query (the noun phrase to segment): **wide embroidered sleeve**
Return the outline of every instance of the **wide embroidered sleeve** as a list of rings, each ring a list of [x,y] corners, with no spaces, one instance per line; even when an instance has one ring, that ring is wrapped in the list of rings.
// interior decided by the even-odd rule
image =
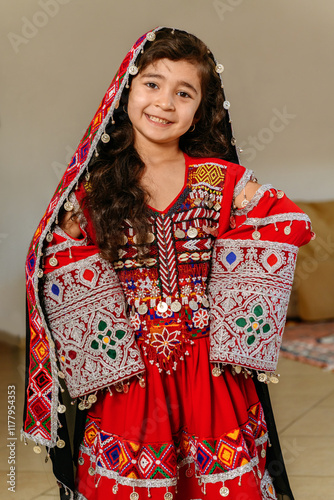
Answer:
[[[299,246],[308,243],[313,236],[309,218],[283,192],[268,185],[261,185],[250,201],[245,198],[240,209],[233,207],[233,200],[244,190],[247,183],[253,180],[252,172],[239,167],[239,179],[236,175],[231,211],[231,205],[221,208],[230,214],[229,224],[221,225],[215,244],[209,290],[211,310],[210,351],[210,361],[217,364],[222,363],[268,372],[259,374],[259,380],[277,382],[275,373],[292,285],[297,255]]]

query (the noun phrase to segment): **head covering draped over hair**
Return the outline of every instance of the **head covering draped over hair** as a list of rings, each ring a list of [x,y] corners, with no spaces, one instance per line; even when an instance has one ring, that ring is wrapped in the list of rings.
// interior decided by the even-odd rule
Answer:
[[[68,201],[71,192],[88,171],[89,164],[95,152],[101,143],[101,137],[113,122],[113,113],[122,113],[122,106],[119,106],[124,89],[128,87],[129,79],[137,73],[136,61],[147,44],[153,44],[159,30],[168,28],[156,28],[139,38],[125,57],[100,104],[62,178],[33,237],[29,250],[26,264],[28,320],[27,325],[27,351],[29,355],[27,367],[26,386],[26,402],[24,412],[23,434],[38,443],[53,448],[57,442],[57,413],[59,385],[57,360],[55,350],[55,346],[42,309],[39,297],[39,288],[40,282],[43,277],[43,245],[47,235],[51,233],[58,220],[59,212]],[[223,127],[229,142],[229,160],[238,163],[237,155],[228,112],[229,102],[225,100],[223,85],[221,90],[226,110]],[[217,73],[221,76],[224,67],[216,61],[208,49],[209,55],[215,63]],[[181,33],[186,33],[178,30],[170,29],[176,38]]]

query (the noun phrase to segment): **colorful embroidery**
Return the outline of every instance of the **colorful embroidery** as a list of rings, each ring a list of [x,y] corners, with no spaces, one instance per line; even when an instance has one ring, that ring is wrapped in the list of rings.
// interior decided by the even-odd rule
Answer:
[[[203,483],[217,482],[240,477],[245,473],[256,469],[259,462],[258,455],[266,444],[267,439],[266,426],[261,405],[259,403],[249,408],[250,421],[243,426],[223,435],[218,438],[199,439],[183,429],[177,435],[173,436],[173,441],[169,443],[147,443],[143,444],[121,438],[105,432],[99,428],[99,423],[88,417],[83,441],[80,450],[81,457],[88,455],[96,474],[114,479],[118,484],[139,487],[148,487],[175,486],[177,481],[178,469],[186,464],[194,463],[198,476]],[[266,438],[260,440],[258,436]]]
[[[188,166],[188,180],[185,189],[173,206],[164,214],[152,211],[150,219],[152,238],[149,256],[143,264],[136,260],[135,234],[128,220],[125,225],[125,243],[117,261],[114,265],[132,313],[131,320],[143,350],[151,362],[158,365],[159,370],[165,370],[169,373],[177,368],[177,362],[187,354],[187,346],[196,338],[209,334],[209,302],[206,295],[211,256],[215,233],[219,218],[225,178],[226,167],[217,163],[202,163]]]
[[[146,368],[141,360],[139,348],[135,342],[134,334],[125,315],[125,307],[123,293],[111,264],[100,258],[99,253],[50,272],[45,278],[44,287],[45,309],[56,344],[60,363],[70,395],[74,397],[82,396],[139,373]]]
[[[298,248],[292,245],[265,241],[233,240],[217,240],[209,289],[211,308],[211,330],[210,359],[214,362],[225,362],[260,370],[275,371],[286,317],[287,308],[291,290]]]

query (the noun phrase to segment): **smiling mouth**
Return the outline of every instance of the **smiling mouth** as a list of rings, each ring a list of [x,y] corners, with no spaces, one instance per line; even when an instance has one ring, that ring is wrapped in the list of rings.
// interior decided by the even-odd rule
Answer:
[[[171,123],[173,122],[167,121],[169,120],[164,119],[151,115],[146,114],[147,117],[152,121],[156,123],[164,124],[166,125]]]

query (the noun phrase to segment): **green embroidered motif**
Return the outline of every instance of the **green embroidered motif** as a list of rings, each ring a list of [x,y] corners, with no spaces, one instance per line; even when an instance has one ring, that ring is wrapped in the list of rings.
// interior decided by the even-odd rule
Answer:
[[[94,339],[91,344],[91,346],[94,350],[98,350],[102,348],[103,350],[107,349],[106,353],[111,359],[115,359],[117,354],[116,350],[111,348],[110,346],[116,346],[116,341],[111,338],[112,332],[109,330],[107,330],[107,323],[101,319],[98,325],[98,330],[103,333],[99,334],[97,337],[98,340]],[[122,330],[117,330],[115,333],[116,338],[120,340],[123,338],[126,332]]]
[[[265,322],[265,318],[263,316],[264,312],[262,307],[259,303],[251,309],[251,315],[247,318],[243,317],[236,319],[236,325],[244,329],[245,333],[249,334],[247,341],[247,345],[252,345],[256,340],[256,335],[263,334],[267,334],[271,328],[269,324]]]

